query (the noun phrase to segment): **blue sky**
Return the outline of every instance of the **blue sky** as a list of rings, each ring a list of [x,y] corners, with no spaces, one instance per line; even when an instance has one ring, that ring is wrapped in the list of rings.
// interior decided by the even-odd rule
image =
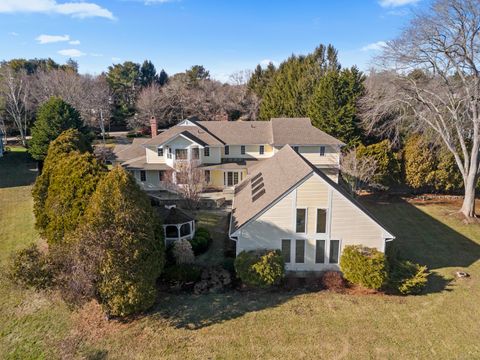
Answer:
[[[8,59],[16,57],[33,58],[50,57],[62,63],[71,57],[78,61],[82,73],[100,73],[113,63],[129,60],[140,62],[146,59],[152,60],[158,69],[163,68],[170,74],[182,71],[194,64],[204,65],[216,79],[225,80],[233,72],[245,69],[251,69],[258,64],[270,60],[278,63],[293,53],[302,54],[310,52],[320,43],[332,43],[339,51],[342,66],[356,65],[366,70],[380,43],[395,38],[413,13],[424,7],[427,0],[310,0],[278,0],[274,1],[250,0],[116,0],[112,1],[92,0],[81,2],[70,0],[0,0],[0,59]]]

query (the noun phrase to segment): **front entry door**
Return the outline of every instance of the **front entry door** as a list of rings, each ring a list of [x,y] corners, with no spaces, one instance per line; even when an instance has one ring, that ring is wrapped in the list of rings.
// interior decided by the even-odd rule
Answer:
[[[224,173],[224,182],[225,186],[230,187],[234,186],[234,185],[238,184],[239,180],[239,174],[240,173],[236,172],[229,171]]]

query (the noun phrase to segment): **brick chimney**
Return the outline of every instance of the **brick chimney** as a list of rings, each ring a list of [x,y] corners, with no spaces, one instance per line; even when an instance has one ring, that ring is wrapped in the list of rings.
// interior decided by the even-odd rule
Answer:
[[[151,135],[152,138],[156,136],[157,136],[158,131],[157,121],[155,117],[153,115],[150,119]]]

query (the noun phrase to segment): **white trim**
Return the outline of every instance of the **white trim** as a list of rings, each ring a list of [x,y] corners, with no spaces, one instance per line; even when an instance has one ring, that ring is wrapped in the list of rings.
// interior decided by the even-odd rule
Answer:
[[[166,145],[170,142],[174,140],[179,136],[193,143],[193,144],[197,144],[200,148],[204,148],[205,147],[201,144],[195,141],[180,133],[173,135],[172,137],[162,143],[154,146],[160,147],[161,145],[162,147]],[[147,145],[143,147],[147,147],[149,146],[147,143]],[[195,136],[194,134],[193,136]]]
[[[293,242],[291,238],[281,238],[280,241],[280,249],[281,253],[283,251],[283,247],[282,245],[284,240],[286,240],[290,241],[290,261],[285,261],[286,266],[287,265],[290,265],[294,263],[293,261],[292,263],[292,244]]]
[[[316,236],[321,235],[328,236],[329,234],[329,226],[330,228],[329,219],[330,215],[329,213],[331,212],[329,208],[321,207],[316,207],[315,210],[315,231],[314,233]],[[318,212],[319,208],[321,210],[325,210],[325,232],[321,233],[317,232],[318,226]]]
[[[326,239],[316,238],[313,240],[315,241],[314,248],[314,264],[317,265],[322,265],[322,266],[327,264],[327,256],[326,251],[327,253],[327,247],[329,240],[330,239]],[[317,247],[317,241],[324,241],[324,247],[323,251],[324,253],[323,255],[324,261],[322,262],[321,263],[316,261]]]

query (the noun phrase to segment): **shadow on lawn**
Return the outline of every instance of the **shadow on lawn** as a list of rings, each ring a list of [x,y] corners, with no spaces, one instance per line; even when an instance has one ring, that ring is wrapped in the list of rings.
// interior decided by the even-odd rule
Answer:
[[[303,289],[297,291],[293,292],[288,292],[280,290],[276,291],[251,291],[245,292],[235,291],[231,291],[224,293],[200,295],[184,294],[180,295],[162,294],[157,305],[152,314],[153,318],[158,317],[170,321],[171,325],[177,328],[183,328],[195,330],[215,324],[220,323],[243,316],[244,314],[278,306],[286,302],[290,299],[306,291]]]
[[[0,158],[0,188],[6,188],[31,185],[34,182],[37,175],[37,165],[35,161],[31,159],[29,155],[24,151],[9,151],[4,154],[4,156]]]

